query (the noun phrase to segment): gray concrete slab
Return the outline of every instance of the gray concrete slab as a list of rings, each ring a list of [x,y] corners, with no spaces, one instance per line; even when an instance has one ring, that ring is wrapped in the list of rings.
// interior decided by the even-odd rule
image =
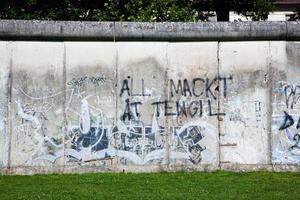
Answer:
[[[218,42],[198,42],[196,43],[168,43],[168,82],[167,89],[169,113],[168,117],[170,129],[170,159],[172,168],[184,165],[184,168],[202,168],[206,165],[210,165],[210,169],[217,168],[219,163],[219,156],[218,117],[218,93],[215,89],[219,87],[218,74],[218,58],[217,56]]]
[[[269,48],[269,42],[220,42],[219,57],[220,63],[219,70],[220,76],[232,78],[227,83],[227,94],[220,94],[220,109],[225,115],[220,122],[220,141],[221,163],[257,164],[268,164],[269,158],[268,139],[268,130],[269,116],[267,115],[269,90],[268,85]]]
[[[8,166],[9,162],[9,148],[10,136],[9,138],[10,132],[9,108],[10,92],[10,80],[9,76],[10,76],[11,53],[11,43],[9,42],[0,42],[0,168],[4,168]]]
[[[115,134],[117,139],[118,155],[120,159],[119,164],[124,166],[131,165],[138,165],[145,166],[149,165],[160,166],[168,163],[168,147],[167,143],[168,135],[168,127],[166,123],[166,118],[161,104],[157,103],[167,99],[165,88],[166,81],[167,53],[167,43],[157,42],[150,42],[146,43],[138,42],[120,42],[116,44],[118,56],[117,60],[118,82],[118,98],[117,102],[118,114],[118,128]],[[122,139],[126,144],[122,144]]]
[[[12,52],[12,107],[10,113],[12,117],[12,140],[10,149],[11,161],[11,166],[56,166],[63,165],[63,144],[64,136],[63,132],[64,128],[63,117],[64,88],[63,79],[63,62],[64,52],[63,43],[58,42],[54,43],[48,42],[20,42],[13,43]]]
[[[298,100],[299,92],[299,73],[300,61],[299,57],[300,53],[300,42],[271,42],[272,58],[271,66],[273,79],[272,80],[272,121],[270,122],[272,126],[272,163],[277,165],[300,164],[300,148],[299,143],[300,139],[299,130],[299,108],[300,108]]]
[[[111,133],[115,125],[116,117],[116,97],[117,93],[116,88],[116,51],[115,44],[110,42],[65,42],[66,61],[66,107],[65,105],[67,129],[65,135],[65,146],[66,166],[95,166],[105,168],[111,168],[116,160],[116,153],[113,147],[113,136]]]

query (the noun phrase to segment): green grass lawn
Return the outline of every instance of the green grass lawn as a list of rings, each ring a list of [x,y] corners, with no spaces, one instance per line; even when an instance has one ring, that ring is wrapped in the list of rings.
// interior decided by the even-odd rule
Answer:
[[[221,172],[200,172],[152,173],[107,173],[85,174],[53,175],[15,176],[0,176],[0,200],[13,199],[11,200],[24,199],[56,199],[61,200],[65,199],[76,200],[83,200],[104,199],[108,200],[115,199],[124,199],[129,200],[140,199],[144,200],[149,199],[157,200],[162,199],[168,199],[172,200],[181,199],[185,200],[196,199],[220,199],[224,200],[229,199],[294,199],[300,199],[300,173],[283,173],[261,172],[241,173]]]

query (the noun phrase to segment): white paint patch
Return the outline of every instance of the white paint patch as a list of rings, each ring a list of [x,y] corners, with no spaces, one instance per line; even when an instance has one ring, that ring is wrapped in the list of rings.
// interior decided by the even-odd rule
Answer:
[[[35,125],[36,129],[37,130],[41,128],[41,124],[38,119],[38,118],[32,115],[26,114],[23,109],[21,105],[20,101],[15,102],[17,103],[18,110],[17,114],[23,119],[31,122]]]
[[[80,123],[80,129],[82,134],[88,134],[90,129],[91,124],[90,119],[89,109],[88,105],[88,101],[85,99],[83,99],[82,102],[81,106]]]
[[[153,112],[152,122],[152,126],[151,131],[153,134],[159,131],[160,130],[159,125],[157,121],[156,114],[157,113],[156,108],[154,114]]]
[[[5,119],[2,114],[0,109],[0,131],[2,132],[4,130],[5,124]]]

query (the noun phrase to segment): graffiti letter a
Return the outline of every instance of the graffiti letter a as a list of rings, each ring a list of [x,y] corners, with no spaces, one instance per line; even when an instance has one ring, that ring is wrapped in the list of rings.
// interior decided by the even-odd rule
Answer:
[[[280,127],[279,130],[283,130],[293,125],[294,124],[294,120],[293,119],[288,113],[284,111],[285,115],[285,118],[283,123]]]

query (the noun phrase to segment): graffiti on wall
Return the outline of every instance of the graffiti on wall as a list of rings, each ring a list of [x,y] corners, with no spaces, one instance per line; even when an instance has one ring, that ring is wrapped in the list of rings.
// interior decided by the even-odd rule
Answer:
[[[200,163],[202,159],[202,153],[207,149],[205,145],[201,145],[201,140],[205,137],[210,137],[212,142],[217,142],[214,137],[217,131],[211,131],[213,126],[207,123],[202,126],[200,124],[206,121],[207,117],[218,117],[226,114],[218,111],[213,105],[220,93],[226,98],[227,92],[227,86],[232,77],[216,77],[211,79],[207,78],[195,78],[190,81],[186,79],[180,79],[176,81],[172,79],[168,80],[169,94],[169,98],[165,99],[160,98],[154,99],[150,102],[146,101],[146,105],[144,101],[133,100],[133,97],[150,97],[152,94],[146,92],[144,79],[140,79],[141,89],[139,92],[132,90],[134,81],[129,75],[126,79],[122,80],[119,96],[124,102],[124,109],[121,115],[121,119],[122,123],[132,125],[132,123],[144,127],[137,130],[145,135],[139,138],[145,138],[149,141],[146,135],[154,141],[158,138],[165,140],[166,136],[166,128],[158,125],[158,119],[166,117],[179,118],[183,117],[191,119],[189,121],[197,120],[192,124],[179,124],[170,127],[171,141],[175,141],[171,147],[171,153],[174,159],[179,158],[187,159],[196,164]],[[161,141],[161,145],[152,147],[153,152],[144,154],[143,145],[139,145],[143,151],[135,151],[142,157],[146,156],[146,162],[150,154],[153,159],[153,155],[159,153],[162,159],[165,155],[165,141]],[[142,120],[143,116],[139,109],[144,106],[151,106],[152,114],[152,126],[148,125]],[[133,140],[137,142],[142,140]],[[150,143],[156,144],[155,141]]]
[[[104,84],[112,80],[109,78],[104,74],[98,74],[94,76],[85,76],[77,78],[72,78],[69,82],[68,80],[67,85],[72,87],[74,88],[82,86],[85,84],[90,83],[99,86]]]
[[[156,116],[161,116],[161,114],[165,116],[190,116],[191,118],[198,117],[202,117],[204,108],[207,104],[208,112],[208,116],[222,116],[226,113],[221,113],[213,110],[212,101],[216,101],[217,97],[216,91],[222,94],[225,99],[227,95],[227,86],[229,81],[232,81],[232,77],[220,77],[222,76],[211,79],[207,78],[194,78],[190,83],[187,79],[181,80],[177,80],[177,85],[173,79],[170,79],[168,84],[170,93],[170,99],[161,100],[152,102],[151,104],[156,112]],[[125,110],[122,116],[123,121],[127,119],[130,120],[135,116],[139,116],[138,107],[144,103],[140,101],[131,102],[129,97],[134,96],[152,96],[144,92],[144,81],[142,78],[142,92],[136,94],[131,91],[133,79],[129,77],[123,80],[120,93],[120,97],[127,95],[128,98],[125,99],[126,105]],[[174,95],[178,95],[181,97],[188,97],[192,98],[195,97],[196,99],[191,101],[173,100]],[[131,82],[131,87],[129,86],[129,82]],[[133,108],[131,111],[131,106]],[[159,112],[162,110],[162,113]]]
[[[55,105],[54,100],[57,96],[55,95],[44,98],[40,97],[36,98],[31,96],[27,94],[21,90],[22,91],[20,95],[25,95],[27,99],[26,103],[21,101],[20,99],[16,99],[16,110],[19,121],[20,122],[16,121],[16,126],[15,130],[16,134],[16,145],[21,146],[20,148],[22,157],[28,157],[25,163],[30,164],[39,160],[48,160],[53,162],[59,157],[63,156],[63,135],[61,134],[62,130],[62,124],[55,124],[56,130],[50,128],[49,125],[50,122],[48,118],[51,111],[55,112]],[[62,110],[57,109],[56,112],[60,112]],[[30,155],[29,157],[26,155]]]
[[[284,88],[283,87],[285,98],[285,102],[287,110],[288,108],[293,109],[294,107],[298,102],[300,98],[300,86],[298,85],[293,85],[287,84],[283,86]]]
[[[276,88],[275,93],[283,97],[284,101],[285,110],[282,111],[282,115],[273,116],[272,130],[273,134],[273,151],[272,155],[274,163],[300,163],[300,120],[299,111],[300,86],[298,85],[283,83],[282,82],[278,90]]]
[[[31,156],[25,161],[29,164],[39,161],[44,161],[55,163],[61,158],[66,158],[66,163],[76,163],[103,162],[115,160],[123,164],[134,164],[141,165],[151,163],[165,163],[167,146],[167,137],[171,138],[169,149],[172,160],[186,160],[194,164],[199,164],[203,159],[203,153],[215,151],[207,147],[207,142],[217,143],[215,127],[207,122],[205,117],[219,117],[227,114],[217,110],[213,105],[220,93],[225,97],[227,88],[233,77],[197,78],[190,81],[186,79],[174,81],[173,79],[169,80],[170,94],[168,100],[157,97],[147,90],[145,80],[141,79],[142,89],[139,93],[132,89],[132,78],[124,79],[118,90],[120,99],[124,100],[123,109],[118,119],[109,116],[102,109],[103,104],[114,104],[114,97],[82,92],[83,86],[90,85],[97,88],[113,82],[102,73],[101,76],[86,76],[73,78],[68,82],[66,91],[56,93],[52,90],[51,95],[36,98],[29,95],[19,88],[17,89],[21,98],[16,101],[16,111],[20,121],[17,130],[18,134],[22,139],[26,148],[25,152]],[[67,98],[65,108],[66,119],[55,125],[59,134],[50,133],[54,128],[49,129],[49,113],[53,112],[62,116],[63,112],[58,111],[56,98],[62,98],[65,94]],[[184,124],[171,125],[169,128],[159,122],[165,117],[180,117],[183,116],[193,119]],[[143,114],[139,109],[146,104],[152,107],[151,121],[143,121]],[[175,96],[194,97],[187,101],[177,100]],[[150,97],[151,101],[143,101],[143,97]],[[131,97],[141,97],[139,102]]]

